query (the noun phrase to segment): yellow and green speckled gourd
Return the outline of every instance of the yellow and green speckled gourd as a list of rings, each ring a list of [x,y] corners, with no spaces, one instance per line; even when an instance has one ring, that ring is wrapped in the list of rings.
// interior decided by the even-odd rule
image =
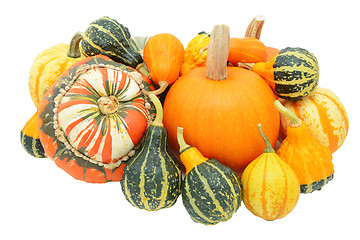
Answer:
[[[156,118],[147,129],[141,146],[137,153],[128,161],[123,173],[121,184],[122,190],[128,202],[140,209],[144,209],[150,211],[155,211],[172,206],[176,201],[181,192],[181,185],[182,179],[181,172],[175,161],[167,151],[167,130],[163,127],[162,120],[163,112],[160,100],[153,94],[148,95],[156,108]]]
[[[44,96],[46,92],[63,72],[78,61],[84,58],[80,51],[79,44],[82,38],[82,33],[78,31],[72,38],[69,45],[64,43],[58,44],[49,49],[42,51],[36,58],[30,70],[29,79],[29,89],[31,97],[36,108],[38,108],[41,100]],[[21,143],[27,153],[38,158],[44,158],[45,156],[44,150],[39,139],[38,124],[38,111],[37,111],[26,123],[21,132],[20,137]]]
[[[264,140],[265,144],[265,149],[263,153],[248,165],[243,173],[241,180],[243,188],[243,200],[245,205],[253,214],[266,220],[274,220],[282,218],[289,214],[297,204],[300,193],[300,186],[298,178],[296,174],[288,164],[287,164],[277,155],[272,147],[270,142],[261,129],[261,123],[258,127],[260,134]]]
[[[289,118],[291,123],[287,129],[287,136],[283,141],[277,151],[278,156],[286,162],[294,170],[298,177],[300,182],[300,187],[301,193],[310,193],[316,190],[320,190],[324,186],[331,180],[333,179],[334,173],[334,166],[332,162],[332,155],[330,149],[319,142],[316,138],[312,136],[310,131],[304,123],[294,113],[287,109],[276,99],[275,105],[279,112]]]
[[[180,158],[186,169],[185,177],[183,182],[182,193],[182,197],[183,203],[193,221],[207,225],[212,225],[229,220],[238,209],[240,206],[242,197],[240,179],[236,173],[228,167],[222,164],[217,159],[208,159],[202,155],[199,150],[186,144],[183,134],[183,128],[178,127],[177,132],[178,140],[180,147]]]

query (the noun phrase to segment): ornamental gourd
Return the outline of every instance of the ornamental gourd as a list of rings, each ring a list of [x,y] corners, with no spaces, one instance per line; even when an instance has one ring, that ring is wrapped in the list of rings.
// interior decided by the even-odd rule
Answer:
[[[161,33],[151,37],[147,42],[144,49],[144,61],[149,71],[149,75],[152,81],[157,84],[160,88],[156,90],[153,94],[160,94],[165,91],[166,87],[174,82],[178,79],[180,73],[180,69],[184,59],[184,48],[180,40],[173,35],[168,33]]]
[[[206,66],[207,52],[207,48],[209,43],[210,35],[210,34],[205,32],[201,32],[189,42],[185,49],[184,60],[180,70],[180,75],[183,75],[192,69],[196,67],[202,67]]]
[[[101,54],[109,57],[115,61],[126,65],[135,68],[144,61],[143,60],[142,56],[135,50],[133,45],[130,40],[131,36],[128,28],[119,23],[114,19],[105,16],[92,22],[89,27],[85,31],[83,39],[81,43],[83,54],[86,56],[93,56]]]
[[[246,37],[242,38],[231,38],[230,41],[230,47],[228,61],[234,65],[235,66],[237,66],[239,62],[246,63],[250,63],[263,62],[265,61],[267,57],[267,53],[265,45],[258,39],[254,37]]]
[[[277,151],[278,156],[286,162],[294,170],[298,177],[300,182],[300,189],[301,193],[310,193],[316,190],[320,190],[324,186],[331,180],[333,179],[334,173],[334,166],[332,162],[332,154],[328,147],[323,146],[318,140],[313,137],[307,127],[294,113],[287,109],[276,99],[275,105],[278,110],[290,120],[290,124],[287,130],[287,136]]]
[[[30,70],[29,79],[29,89],[31,97],[36,108],[38,108],[41,100],[44,96],[46,92],[64,71],[76,62],[84,58],[79,49],[79,44],[82,38],[82,33],[78,31],[72,38],[69,45],[67,44],[58,44],[49,49],[42,51],[36,58]],[[20,137],[21,143],[25,150],[31,155],[38,158],[44,158],[45,154],[39,138],[38,125],[38,110],[26,123],[21,131]]]
[[[313,92],[318,85],[319,81],[319,66],[316,57],[311,53],[305,49],[301,48],[293,48],[290,47],[283,49],[272,59],[268,61],[255,63],[239,63],[239,66],[247,68],[260,75],[271,87],[277,95],[278,97],[289,100],[294,101],[303,99]]]
[[[135,149],[142,138],[146,129],[148,122],[151,117],[150,110],[151,106],[142,92],[143,89],[151,90],[150,80],[135,70],[122,64],[117,63],[105,56],[100,55],[81,60],[64,72],[47,92],[39,107],[39,136],[47,156],[54,161],[56,165],[64,170],[76,179],[83,180],[87,182],[100,183],[111,181],[119,181],[122,174],[121,164],[131,156],[135,154]]]
[[[187,145],[184,139],[183,130],[180,126],[177,131],[177,135],[180,147],[180,158],[186,169],[182,190],[182,195],[183,203],[193,221],[208,225],[212,225],[229,220],[241,205],[241,189],[240,180],[237,174],[229,168],[223,165],[215,159],[208,159],[202,155],[200,151],[197,148]]]
[[[178,145],[176,137],[177,126],[183,127],[189,144],[197,148],[208,158],[215,158],[225,165],[240,173],[244,170],[249,163],[263,152],[262,140],[258,135],[255,127],[260,120],[274,147],[277,140],[280,121],[278,112],[273,104],[275,97],[271,89],[260,76],[251,71],[236,67],[228,67],[227,63],[229,47],[229,30],[226,25],[216,26],[211,34],[209,46],[207,53],[207,66],[195,68],[179,78],[171,87],[165,99],[164,106],[164,126],[169,130],[169,146],[175,154],[178,150]]]
[[[329,148],[333,153],[342,146],[348,133],[349,121],[345,108],[338,97],[330,90],[325,88],[317,87],[306,99],[295,101],[290,101],[286,100],[281,102],[285,107],[296,114],[308,128],[313,136],[323,145]],[[290,124],[290,120],[282,114],[281,118],[280,137],[285,139],[286,135],[286,130]]]
[[[154,95],[150,93],[149,97],[156,107],[156,118],[147,129],[141,146],[136,155],[131,158],[124,169],[122,180],[120,181],[123,192],[128,202],[140,209],[144,209],[150,211],[155,211],[172,206],[176,201],[181,191],[182,174],[179,168],[175,161],[167,152],[167,130],[163,127],[162,120],[162,108],[160,100]]]
[[[275,152],[266,136],[261,129],[261,123],[258,127],[260,134],[264,140],[265,144],[265,148],[264,152],[247,166],[242,176],[241,181],[243,188],[243,200],[245,205],[253,214],[266,220],[273,220],[282,218],[289,214],[296,206],[300,193],[300,184],[297,176],[290,166],[283,161]]]

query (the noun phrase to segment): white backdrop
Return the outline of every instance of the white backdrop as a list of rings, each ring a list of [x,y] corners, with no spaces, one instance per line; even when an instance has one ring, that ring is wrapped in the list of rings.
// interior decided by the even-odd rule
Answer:
[[[359,85],[359,23],[357,1],[344,0],[340,1],[275,1],[240,1],[139,1],[65,1],[54,2],[33,0],[29,1],[11,1],[1,7],[1,81],[2,91],[0,124],[1,128],[0,213],[0,239],[127,239],[185,239],[225,239],[229,237],[236,239],[252,238],[285,239],[360,239],[358,217],[360,213],[358,187],[360,163],[359,146],[359,116],[355,114],[359,108],[358,91]],[[48,159],[37,159],[30,156],[22,149],[19,138],[22,127],[35,111],[28,90],[28,76],[31,65],[38,53],[58,43],[67,43],[76,31],[84,31],[92,21],[106,15],[117,20],[129,28],[132,36],[146,35],[151,36],[158,33],[167,32],[177,36],[185,46],[200,31],[211,31],[215,24],[229,24],[232,37],[242,37],[249,22],[258,14],[264,15],[266,19],[261,39],[266,45],[278,48],[293,47],[302,47],[314,53],[320,64],[320,86],[333,90],[346,107],[350,121],[349,134],[343,146],[334,154],[335,178],[319,192],[301,196],[295,209],[286,218],[269,222],[252,215],[243,204],[229,221],[213,226],[205,226],[192,221],[183,206],[181,196],[173,207],[155,212],[149,212],[132,207],[125,199],[118,182],[105,184],[90,184],[75,180]]]

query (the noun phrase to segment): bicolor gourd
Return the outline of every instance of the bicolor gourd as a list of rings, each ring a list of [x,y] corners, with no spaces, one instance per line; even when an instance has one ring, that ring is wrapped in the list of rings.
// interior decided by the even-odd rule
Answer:
[[[311,134],[311,133],[307,127],[294,113],[287,109],[276,99],[275,105],[279,112],[290,119],[290,124],[287,128],[287,137],[282,142],[277,152],[278,156],[286,162],[294,170],[298,177],[300,182],[300,187],[301,193],[310,193],[316,190],[319,190],[326,185],[329,181],[333,179],[334,173],[334,166],[332,162],[332,155],[330,149],[322,144],[315,138]]]
[[[300,184],[297,176],[290,166],[281,159],[275,152],[266,136],[261,129],[261,124],[258,124],[259,131],[265,143],[265,148],[264,152],[247,166],[241,178],[243,189],[243,200],[245,205],[253,214],[266,220],[273,220],[282,218],[289,214],[296,206],[300,193]]]
[[[162,107],[160,101],[154,94],[148,95],[156,108],[156,118],[147,129],[141,146],[135,155],[128,161],[123,173],[121,184],[122,190],[128,202],[140,209],[144,209],[150,211],[154,211],[172,206],[176,201],[181,191],[182,174],[179,168],[172,156],[167,151],[167,130],[163,127],[162,120]]]
[[[209,159],[203,156],[201,152],[197,148],[187,145],[185,141],[182,128],[178,126],[177,134],[180,147],[180,158],[186,169],[182,190],[182,195],[183,203],[193,221],[208,225],[213,225],[230,219],[240,206],[242,197],[241,196],[241,186],[239,177],[235,172],[215,159]]]

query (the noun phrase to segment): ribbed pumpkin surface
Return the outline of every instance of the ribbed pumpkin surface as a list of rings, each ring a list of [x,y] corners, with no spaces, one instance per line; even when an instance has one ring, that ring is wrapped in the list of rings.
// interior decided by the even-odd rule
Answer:
[[[275,90],[278,96],[284,99],[288,99],[294,101],[299,100],[304,98],[314,90],[318,84],[319,80],[319,70],[318,63],[316,58],[313,54],[306,50],[301,48],[286,48],[281,50],[276,58],[275,62],[273,66],[274,72]]]
[[[102,182],[119,180],[119,173],[114,173],[123,160],[127,160],[127,155],[138,143],[145,132],[149,115],[148,111],[145,107],[145,100],[141,92],[141,88],[148,87],[145,77],[126,66],[116,63],[103,56],[98,56],[85,59],[72,66],[69,70],[64,73],[47,93],[39,105],[39,117],[40,139],[48,157],[54,160],[57,165],[62,168],[75,178],[91,182]],[[116,108],[112,109],[114,101]],[[108,112],[103,113],[104,109]]]
[[[216,159],[210,159],[194,167],[186,176],[183,184],[182,197],[184,205],[192,219],[196,222],[210,225],[230,219],[233,213],[235,213],[240,206],[241,202],[240,178],[231,169],[221,164]]]
[[[308,128],[313,136],[320,141],[322,145],[329,147],[332,153],[336,151],[344,142],[348,132],[349,124],[347,113],[343,105],[337,96],[329,89],[317,87],[313,93],[305,99],[296,102],[290,101],[284,101],[283,105],[288,109],[295,113],[303,122]],[[286,135],[286,130],[290,123],[290,121],[285,116],[281,116],[281,135],[284,139]]]

